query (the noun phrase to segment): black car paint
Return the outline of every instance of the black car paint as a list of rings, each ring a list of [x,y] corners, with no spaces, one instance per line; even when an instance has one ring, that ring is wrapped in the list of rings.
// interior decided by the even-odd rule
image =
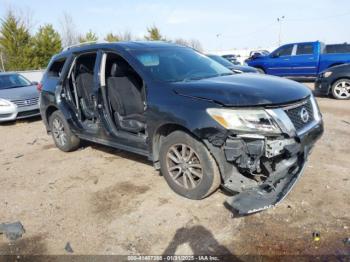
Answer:
[[[254,74],[235,74],[235,75],[210,78],[197,81],[181,83],[175,83],[172,85],[176,93],[189,96],[211,100],[228,107],[246,107],[267,106],[283,104],[294,102],[305,98],[311,95],[311,91],[304,86],[294,81],[282,79],[282,78],[270,76]]]
[[[332,85],[338,80],[341,79],[350,79],[350,64],[342,64],[344,65],[340,65],[329,68],[318,75],[318,76],[315,83],[315,92],[318,94],[328,96],[331,92]],[[324,77],[324,72],[332,72],[332,74],[328,77]]]
[[[63,52],[52,59],[49,66],[58,59],[67,58],[60,78],[53,78],[45,74],[43,78],[43,89],[41,95],[41,113],[48,132],[50,132],[48,121],[49,113],[58,108],[64,115],[74,133],[84,139],[140,154],[147,156],[149,160],[154,162],[155,167],[159,167],[159,147],[162,133],[169,129],[182,129],[201,141],[208,147],[218,164],[223,179],[229,179],[232,174],[238,172],[232,164],[227,162],[224,152],[221,148],[232,131],[227,130],[211,118],[205,110],[209,108],[231,107],[271,107],[290,104],[310,96],[311,92],[304,86],[295,82],[274,77],[250,74],[240,74],[186,82],[170,83],[163,83],[152,80],[143,70],[138,61],[130,54],[129,50],[140,48],[168,48],[170,44],[154,43],[120,43],[102,44],[79,47]],[[115,52],[124,58],[143,79],[146,89],[146,109],[144,113],[146,118],[146,136],[136,136],[124,131],[118,132],[118,136],[113,135],[113,128],[106,117],[105,109],[100,106],[95,109],[100,119],[97,130],[89,130],[80,123],[77,116],[65,99],[59,96],[64,78],[68,73],[70,65],[76,55],[94,51],[98,51],[96,69],[100,67],[102,52]],[[94,77],[95,87],[94,94],[97,98],[98,104],[101,105],[103,100],[99,91],[101,88],[97,72]],[[319,138],[323,131],[322,122],[310,141],[311,145]],[[239,179],[247,181],[248,179],[240,174]],[[270,203],[274,204],[278,202],[270,198]]]

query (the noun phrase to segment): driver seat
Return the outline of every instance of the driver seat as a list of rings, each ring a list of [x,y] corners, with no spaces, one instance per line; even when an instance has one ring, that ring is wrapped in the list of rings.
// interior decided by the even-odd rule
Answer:
[[[110,75],[107,80],[107,90],[114,118],[116,123],[121,129],[135,133],[138,133],[145,130],[145,118],[143,114],[144,108],[145,95],[142,91],[142,80],[135,74],[127,63],[121,60],[112,64]]]

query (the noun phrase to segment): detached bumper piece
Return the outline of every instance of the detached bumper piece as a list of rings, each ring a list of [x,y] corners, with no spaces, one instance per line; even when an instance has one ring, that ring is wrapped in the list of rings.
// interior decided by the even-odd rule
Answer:
[[[240,188],[234,188],[235,185],[227,183],[223,184],[226,188],[240,193],[226,199],[226,206],[232,208],[242,215],[254,213],[274,206],[285,198],[303,173],[307,160],[309,154],[315,142],[319,139],[323,132],[323,125],[320,123],[307,132],[294,138],[273,138],[263,137],[254,139],[250,138],[234,137],[227,138],[224,148],[226,160],[232,163],[238,167],[239,174],[255,181],[255,185],[250,184],[245,184],[243,179]],[[227,177],[228,182],[237,179],[237,173]]]
[[[227,199],[226,202],[229,206],[238,211],[242,215],[254,213],[268,208],[272,207],[284,199],[284,198],[290,191],[300,176],[302,175],[304,168],[297,168],[290,172],[287,171],[296,163],[292,161],[287,161],[282,164],[284,167],[278,171],[271,175],[272,179],[269,179],[259,186],[255,188],[249,189]]]

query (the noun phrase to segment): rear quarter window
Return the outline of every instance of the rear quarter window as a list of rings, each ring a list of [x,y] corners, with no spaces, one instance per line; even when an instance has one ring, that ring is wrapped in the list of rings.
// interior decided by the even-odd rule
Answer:
[[[336,44],[332,45],[326,45],[325,49],[325,53],[331,54],[338,53],[350,53],[350,44]]]
[[[59,59],[61,60],[54,61],[50,66],[47,72],[49,77],[60,77],[60,76],[62,72],[63,67],[66,61],[66,59]]]

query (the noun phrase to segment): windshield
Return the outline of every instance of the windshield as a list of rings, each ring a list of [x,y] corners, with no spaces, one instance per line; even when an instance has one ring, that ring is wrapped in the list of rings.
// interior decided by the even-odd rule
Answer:
[[[28,86],[32,85],[31,82],[22,76],[18,74],[6,74],[4,75],[0,75],[0,90],[3,89],[17,88],[18,87]]]
[[[230,67],[234,66],[231,62],[224,58],[220,56],[216,55],[208,55],[208,57],[214,60],[222,65],[226,67]]]
[[[197,80],[213,77],[232,74],[231,71],[215,61],[189,48],[168,48],[167,49],[135,50],[131,52],[138,60],[142,64],[144,68],[155,80],[165,82],[173,82]]]

